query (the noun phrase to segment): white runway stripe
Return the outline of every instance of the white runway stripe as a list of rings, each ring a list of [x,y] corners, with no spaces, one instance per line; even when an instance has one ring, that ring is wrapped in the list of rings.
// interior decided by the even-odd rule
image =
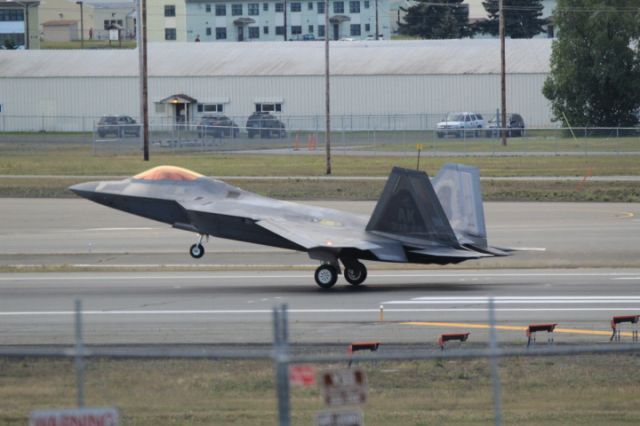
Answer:
[[[160,316],[165,315],[246,315],[252,314],[265,315],[271,315],[272,311],[268,309],[258,309],[256,310],[147,310],[129,310],[97,311],[93,310],[83,311],[83,316],[103,316],[114,315],[118,316],[129,315],[139,316],[152,315]],[[496,308],[495,312],[540,312],[569,311],[573,312],[582,311],[595,311],[638,312],[638,308],[602,307],[598,308]],[[343,313],[367,314],[378,313],[380,309],[345,309],[288,309],[289,314],[320,314]],[[435,312],[487,312],[488,308],[425,308],[385,309],[385,313],[400,312],[404,313]],[[13,312],[0,312],[0,317],[51,316],[75,316],[75,311],[15,311]]]
[[[255,274],[233,275],[229,274],[219,275],[214,273],[208,274],[171,275],[173,274],[157,275],[142,274],[138,275],[121,275],[75,274],[68,274],[37,276],[24,276],[23,274],[10,276],[0,276],[0,281],[77,281],[81,280],[98,281],[148,280],[202,280],[255,279],[262,280],[266,278],[289,279],[309,279],[312,275],[311,273],[297,274]],[[638,276],[638,272],[602,273],[597,272],[571,273],[541,273],[537,272],[529,273],[525,272],[513,273],[434,273],[430,272],[418,273],[414,272],[405,273],[388,273],[380,272],[369,274],[369,278],[379,279],[390,278],[496,278],[533,277],[608,277],[613,279],[634,278]]]
[[[495,305],[539,305],[543,304],[550,305],[578,305],[591,304],[595,305],[602,304],[636,304],[640,307],[640,296],[634,295],[630,296],[499,296],[494,298]],[[488,297],[473,297],[419,297],[406,300],[393,300],[382,302],[383,305],[455,305],[488,304]]]

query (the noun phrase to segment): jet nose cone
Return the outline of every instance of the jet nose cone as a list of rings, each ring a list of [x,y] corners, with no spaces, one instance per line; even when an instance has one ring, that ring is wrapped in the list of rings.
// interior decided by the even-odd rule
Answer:
[[[98,182],[88,182],[84,183],[80,183],[72,186],[68,188],[77,195],[87,199],[91,199],[92,195],[95,194],[97,186],[98,186]]]

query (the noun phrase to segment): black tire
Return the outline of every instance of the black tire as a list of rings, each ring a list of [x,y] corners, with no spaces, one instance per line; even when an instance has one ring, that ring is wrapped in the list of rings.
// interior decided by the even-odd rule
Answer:
[[[324,289],[328,289],[334,286],[337,281],[338,276],[338,272],[336,268],[328,264],[324,264],[317,268],[315,272],[314,276],[316,283],[320,288]]]
[[[364,264],[358,262],[346,266],[344,272],[344,276],[347,282],[354,286],[357,286],[361,284],[366,280],[367,276],[367,270]]]
[[[190,248],[189,253],[190,251],[190,254],[193,258],[198,259],[202,257],[204,255],[205,251],[204,247],[200,244],[193,244]]]

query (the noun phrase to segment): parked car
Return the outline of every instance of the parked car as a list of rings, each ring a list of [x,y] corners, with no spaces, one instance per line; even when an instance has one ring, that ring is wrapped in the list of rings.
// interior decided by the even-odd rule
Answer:
[[[447,114],[444,120],[438,123],[436,127],[437,135],[440,138],[452,136],[455,137],[460,137],[479,136],[478,131],[472,129],[482,129],[485,123],[481,114],[470,112],[456,112]]]
[[[197,127],[198,133],[198,137],[202,138],[210,136],[216,138],[223,138],[228,137],[237,138],[239,135],[239,129],[236,123],[225,115],[206,115],[201,117],[199,125]]]
[[[139,137],[141,133],[141,127],[132,117],[121,115],[123,116],[105,116],[101,117],[96,126],[96,129],[99,136],[103,138],[109,135],[113,135],[118,138],[121,138],[129,136]]]
[[[507,114],[507,123],[506,128],[508,129],[507,134],[509,137],[516,136],[523,136],[524,132],[525,124],[523,118],[519,114],[515,113]],[[487,125],[488,130],[486,132],[486,137],[499,137],[500,133],[499,128],[503,126],[498,126],[499,117],[494,117],[490,119]]]
[[[246,126],[249,138],[252,138],[258,134],[261,138],[282,138],[286,137],[286,132],[284,123],[268,112],[255,112],[248,118]]]

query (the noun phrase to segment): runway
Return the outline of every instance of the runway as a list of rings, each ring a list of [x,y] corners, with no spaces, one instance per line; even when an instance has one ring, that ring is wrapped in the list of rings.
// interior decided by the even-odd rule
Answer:
[[[3,200],[0,224],[0,263],[6,267],[20,265],[47,265],[52,269],[83,265],[89,269],[134,267],[128,272],[86,272],[0,273],[0,345],[67,344],[73,342],[73,306],[76,296],[83,300],[84,335],[88,344],[224,344],[269,343],[271,339],[271,308],[285,302],[290,310],[290,336],[293,343],[346,343],[356,340],[378,340],[384,343],[433,344],[440,333],[471,331],[471,342],[486,344],[488,316],[486,297],[495,297],[499,341],[518,344],[527,341],[522,327],[531,323],[558,323],[556,342],[608,342],[611,316],[640,314],[640,204],[489,203],[485,206],[490,243],[500,246],[546,249],[524,252],[510,258],[466,263],[467,268],[418,268],[369,263],[370,273],[366,285],[353,289],[341,280],[331,292],[322,291],[314,285],[312,274],[315,263],[302,254],[222,240],[210,240],[203,262],[206,267],[232,267],[226,271],[181,271],[197,263],[185,253],[195,236],[80,200]],[[374,208],[372,202],[324,202],[316,204],[367,214]]]
[[[355,288],[343,284],[328,292],[316,288],[309,273],[297,271],[258,273],[236,272],[152,273],[4,274],[0,276],[0,343],[5,344],[71,343],[73,338],[73,304],[76,297],[83,300],[85,338],[90,344],[267,343],[271,341],[271,308],[286,303],[290,311],[291,340],[295,343],[348,342],[356,340],[377,340],[390,343],[433,343],[439,333],[470,330],[476,342],[486,341],[487,308],[486,296],[495,297],[497,325],[508,326],[500,331],[500,340],[506,342],[526,341],[522,327],[530,323],[555,322],[565,331],[556,341],[597,343],[607,341],[610,333],[609,322],[613,315],[640,314],[640,270],[585,269],[581,270],[558,270],[384,271],[372,272],[366,286]],[[383,306],[384,320],[379,316]]]
[[[195,242],[195,234],[169,228],[168,226],[77,199],[3,199],[0,224],[0,265],[83,265],[107,267],[116,265],[210,265],[227,267],[288,268],[292,266],[314,266],[317,262],[310,261],[305,254],[225,240],[213,239],[206,245],[207,254],[200,260],[192,260],[187,253],[188,247]],[[459,266],[475,268],[544,267],[640,267],[640,204],[626,203],[506,203],[485,203],[485,213],[490,244],[498,246],[528,248],[545,248],[545,251],[524,252],[509,258],[498,258],[467,262]],[[374,207],[374,202],[317,202],[309,203],[369,215]]]

